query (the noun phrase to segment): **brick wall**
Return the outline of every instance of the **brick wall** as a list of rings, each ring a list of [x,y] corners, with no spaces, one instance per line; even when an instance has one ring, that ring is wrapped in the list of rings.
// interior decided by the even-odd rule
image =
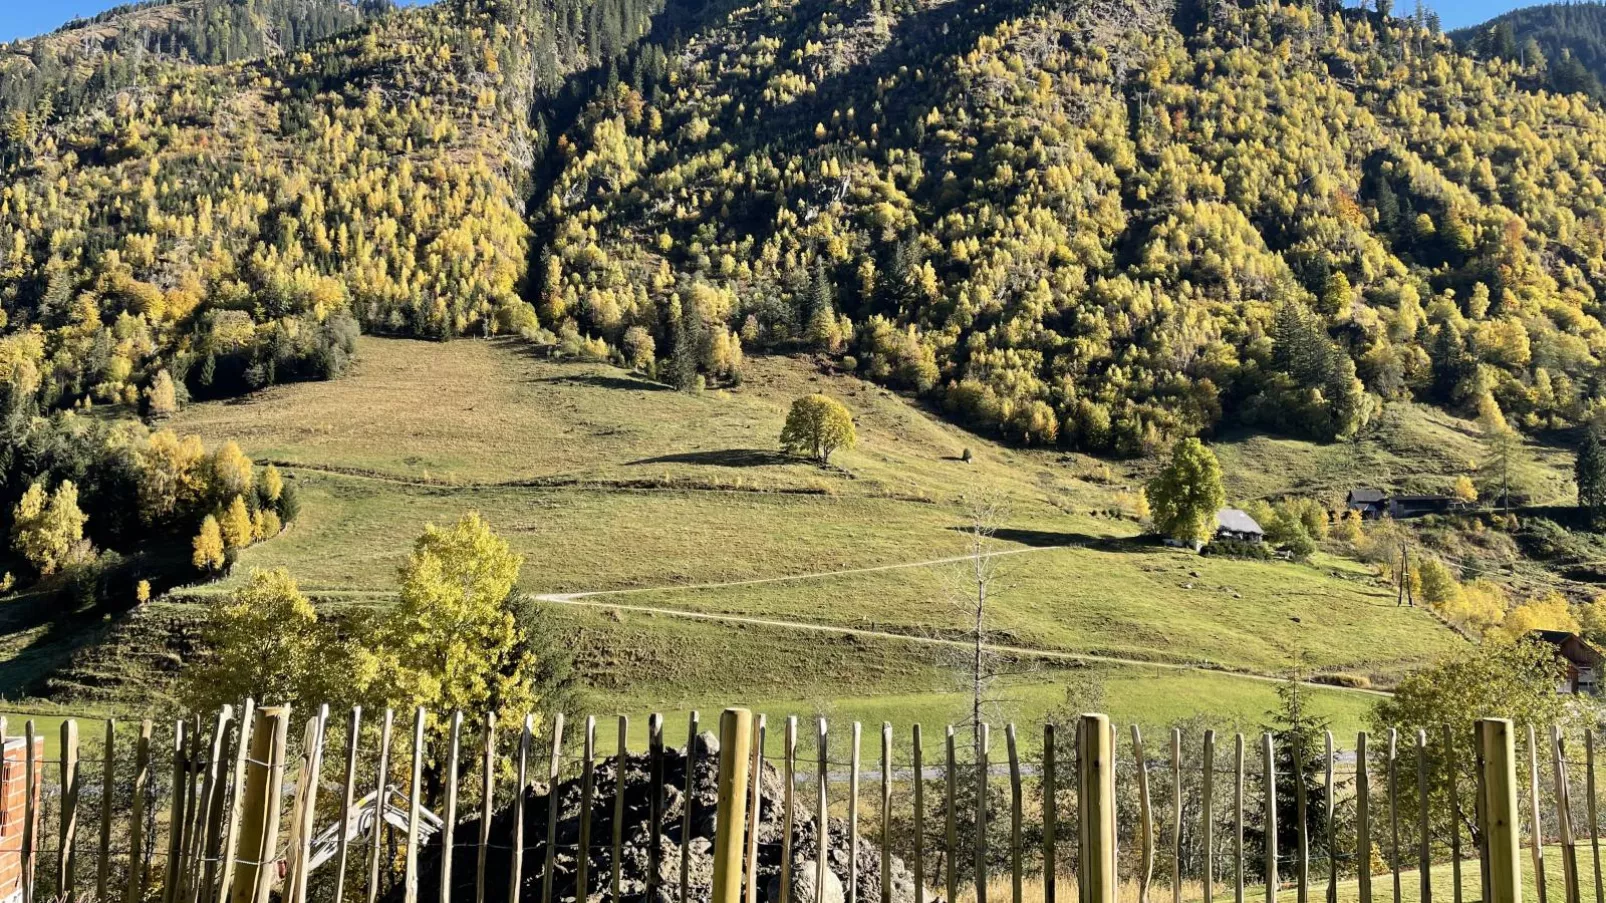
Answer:
[[[0,903],[21,899],[22,885],[22,854],[26,805],[26,761],[24,755],[25,740],[19,736],[4,739],[3,755],[0,759]],[[34,801],[37,813],[44,768],[44,742],[41,736],[36,738],[33,753],[35,765]],[[35,844],[39,841],[36,817]]]

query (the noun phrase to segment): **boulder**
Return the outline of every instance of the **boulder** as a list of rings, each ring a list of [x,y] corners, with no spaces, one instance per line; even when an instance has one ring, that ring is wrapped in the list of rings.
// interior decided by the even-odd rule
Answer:
[[[824,894],[822,900],[816,893],[817,863],[811,859],[797,863],[793,869],[791,899],[792,903],[845,903],[845,893],[842,882],[831,869],[827,868]],[[780,899],[780,875],[775,875],[770,881],[766,890],[766,899],[771,903],[777,903]]]

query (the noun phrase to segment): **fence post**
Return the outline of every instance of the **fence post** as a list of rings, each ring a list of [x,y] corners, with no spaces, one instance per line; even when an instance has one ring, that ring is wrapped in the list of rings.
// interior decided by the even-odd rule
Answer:
[[[741,903],[742,887],[743,842],[753,724],[751,712],[743,708],[729,708],[722,713],[720,723],[720,749],[712,903]]]
[[[1215,883],[1214,840],[1214,783],[1215,731],[1206,729],[1203,737],[1201,802],[1203,826],[1203,881],[1202,898],[1205,903],[1212,903]]]
[[[428,717],[426,709],[421,706],[416,708],[410,764],[409,799],[404,859],[404,873],[403,890],[405,903],[417,903],[420,887],[419,842],[423,787],[423,761],[425,753],[425,737]],[[450,856],[449,849],[442,852],[443,859]],[[382,815],[382,800],[381,807],[376,813]]]
[[[276,870],[273,866],[277,850],[280,799],[290,711],[288,707],[264,707],[256,711],[243,789],[243,811],[237,848],[238,856],[230,897],[231,903],[266,903]]]
[[[79,774],[79,745],[77,720],[69,719],[61,724],[61,777],[62,799],[59,832],[57,887],[62,903],[72,903],[74,895],[75,871],[75,842],[78,822],[77,813],[81,790]],[[109,783],[103,785],[103,792],[109,792]]]
[[[144,858],[145,834],[145,809],[147,804],[150,764],[150,745],[153,726],[149,719],[142,722],[140,734],[136,748],[136,761],[129,835],[130,869],[124,889],[124,903],[135,903],[143,898],[146,874]]]
[[[105,723],[105,735],[103,755],[98,857],[96,863],[96,900],[109,900],[108,890],[111,854],[110,840],[112,831],[113,804],[116,787],[116,719],[108,717]]]
[[[1489,903],[1521,903],[1520,851],[1518,834],[1516,754],[1513,722],[1508,719],[1483,719],[1478,722],[1478,743],[1481,780],[1481,835],[1485,838],[1490,888]]]
[[[347,758],[343,781],[340,816],[340,830],[337,837],[336,855],[334,861],[334,883],[333,903],[343,903],[350,852],[350,827],[355,805],[355,793],[361,732],[362,706],[353,706],[349,715],[347,738]]]
[[[1140,864],[1138,870],[1138,903],[1149,903],[1149,892],[1153,877],[1153,869],[1155,858],[1155,834],[1150,790],[1147,771],[1147,762],[1144,752],[1140,728],[1136,723],[1130,727],[1135,762],[1139,809]]]
[[[1113,744],[1107,716],[1094,714],[1082,716],[1077,766],[1079,797],[1079,834],[1083,889],[1082,898],[1087,903],[1115,903],[1118,889],[1116,867],[1116,809]]]
[[[1579,903],[1579,882],[1576,843],[1571,814],[1571,798],[1566,760],[1564,739],[1558,726],[1552,725],[1550,741],[1553,764],[1555,799],[1561,843],[1565,900],[1569,903]]]
[[[1278,868],[1277,821],[1274,745],[1273,735],[1268,732],[1263,735],[1264,805],[1265,839],[1265,898],[1268,903],[1276,903],[1280,882]]]
[[[1057,903],[1057,891],[1056,880],[1058,868],[1057,848],[1058,838],[1057,812],[1056,729],[1052,720],[1044,724],[1042,787],[1043,807],[1043,887],[1044,903]],[[1148,903],[1144,898],[1140,903]]]

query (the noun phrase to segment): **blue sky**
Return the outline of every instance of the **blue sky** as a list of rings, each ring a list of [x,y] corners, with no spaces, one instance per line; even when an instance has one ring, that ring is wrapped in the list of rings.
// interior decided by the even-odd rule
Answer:
[[[131,0],[0,0],[0,43],[49,32],[75,18],[93,15],[112,7],[126,4]],[[415,5],[431,0],[397,0],[403,5]]]
[[[127,0],[5,0],[0,0],[0,42],[31,36],[53,30],[72,18],[93,14]],[[1445,28],[1452,29],[1478,23],[1507,10],[1530,4],[1521,0],[1440,0],[1429,4],[1439,10]],[[1395,9],[1401,11],[1409,10],[1413,5],[1412,0],[1396,0]],[[400,0],[409,5],[429,0]]]

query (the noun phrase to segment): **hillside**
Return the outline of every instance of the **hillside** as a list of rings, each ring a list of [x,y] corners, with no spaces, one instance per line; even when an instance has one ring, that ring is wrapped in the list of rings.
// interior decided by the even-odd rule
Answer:
[[[1103,658],[1111,687],[1131,686],[1136,697],[1121,702],[1157,725],[1210,699],[1249,718],[1269,707],[1275,685],[1215,673],[1280,676],[1301,653],[1314,672],[1362,674],[1383,683],[1463,642],[1420,609],[1396,609],[1392,590],[1355,564],[1323,556],[1310,565],[1201,558],[1141,542],[1134,523],[1117,515],[1127,477],[1083,456],[1011,448],[965,433],[898,395],[793,358],[755,358],[741,389],[689,397],[604,365],[546,361],[513,342],[428,343],[364,338],[353,371],[341,380],[275,388],[244,403],[209,402],[188,407],[171,425],[205,437],[236,436],[256,461],[276,461],[300,493],[302,514],[287,535],[245,551],[233,576],[138,614],[105,655],[88,655],[61,676],[57,691],[83,700],[127,700],[161,688],[151,628],[194,617],[197,600],[230,589],[256,567],[288,567],[311,594],[330,606],[387,605],[409,536],[473,506],[528,557],[522,588],[545,599],[561,630],[572,631],[582,673],[596,704],[628,709],[712,706],[736,690],[802,711],[825,706],[903,720],[914,694],[925,712],[963,707],[957,655],[940,641],[963,636],[956,557],[965,551],[963,494],[987,493],[1009,501],[997,548],[1004,554],[994,642],[1027,651],[1009,710],[1039,713],[1059,702],[1058,669]],[[824,390],[854,406],[862,442],[827,471],[773,452],[789,400],[808,390]],[[1333,693],[1333,705],[1349,719],[1367,702]]]
[[[1598,98],[1602,95],[1602,81],[1606,79],[1606,5],[1594,2],[1540,4],[1513,10],[1480,25],[1452,32],[1451,37],[1460,45],[1482,55],[1520,61],[1532,60],[1553,88],[1564,91],[1580,91]]]

